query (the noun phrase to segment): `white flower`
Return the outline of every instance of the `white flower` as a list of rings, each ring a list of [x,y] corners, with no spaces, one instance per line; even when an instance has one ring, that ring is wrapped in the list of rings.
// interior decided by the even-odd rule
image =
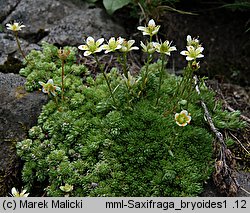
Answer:
[[[64,192],[69,192],[73,190],[73,186],[66,183],[65,186],[60,186],[59,188]]]
[[[152,19],[148,22],[148,26],[147,27],[139,26],[136,28],[141,31],[142,31],[143,35],[147,35],[152,36],[158,33],[160,26],[161,25],[157,25],[156,27],[155,21]]]
[[[179,113],[176,113],[175,115],[175,119],[176,123],[180,126],[185,126],[190,123],[191,119],[191,117],[187,110],[183,110]]]
[[[124,81],[128,88],[130,88],[137,84],[139,79],[137,80],[131,75],[129,71],[128,72],[128,78],[124,75],[123,74]]]
[[[22,24],[18,22],[14,22],[13,24],[9,24],[11,23],[6,24],[7,29],[15,32],[19,31],[24,27],[26,26],[24,25],[22,25]]]
[[[118,37],[117,42],[118,40],[119,44],[121,44],[126,40],[124,38],[120,37]]]
[[[141,41],[140,45],[141,45],[143,52],[145,52],[151,54],[155,52],[156,50],[152,42],[147,43],[147,45],[146,45]]]
[[[189,61],[196,60],[196,58],[200,58],[204,57],[204,55],[200,53],[202,53],[204,49],[204,48],[200,46],[197,48],[196,48],[193,46],[187,46],[187,50],[181,51],[180,54],[186,56],[186,60]]]
[[[54,85],[54,83],[52,79],[50,79],[46,82],[48,83],[40,82],[42,81],[37,82],[44,88],[42,88],[42,92],[49,94],[51,94],[55,96],[56,95],[56,91],[60,91],[61,90],[60,87]]]
[[[140,49],[136,46],[133,46],[133,45],[135,42],[135,40],[127,40],[129,41],[123,40],[122,44],[120,45],[123,46],[119,49],[121,53],[122,52],[126,52],[125,53],[133,50],[137,50]]]
[[[118,38],[117,40],[113,37],[111,37],[108,42],[108,44],[101,45],[103,46],[101,47],[105,50],[105,54],[110,52],[114,52],[114,51],[119,49],[123,46],[120,45],[122,44],[124,40],[122,38]]]
[[[177,50],[175,46],[171,46],[171,44],[167,39],[165,42],[160,44],[161,43],[153,42],[153,45],[156,49],[156,51],[162,54],[165,54],[170,56],[170,55],[172,51],[176,51]]]
[[[199,40],[195,38],[192,38],[189,34],[187,37],[187,46],[192,46],[196,48],[200,47],[202,45],[199,44]]]
[[[23,190],[19,193],[15,187],[14,186],[11,190],[11,196],[16,197],[28,197],[29,193],[25,193],[28,191],[24,189],[25,190]]]
[[[100,45],[104,42],[104,38],[101,38],[96,41],[95,41],[93,37],[88,37],[86,40],[86,45],[81,45],[77,47],[81,50],[82,50],[86,51],[84,52],[84,56],[88,56],[94,53],[101,52],[103,50],[103,46]]]

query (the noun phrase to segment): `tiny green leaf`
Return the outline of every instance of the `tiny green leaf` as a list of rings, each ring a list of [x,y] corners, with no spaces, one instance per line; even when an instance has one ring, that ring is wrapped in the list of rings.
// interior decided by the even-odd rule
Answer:
[[[171,157],[174,157],[174,155],[172,151],[170,150],[168,150],[169,153]]]

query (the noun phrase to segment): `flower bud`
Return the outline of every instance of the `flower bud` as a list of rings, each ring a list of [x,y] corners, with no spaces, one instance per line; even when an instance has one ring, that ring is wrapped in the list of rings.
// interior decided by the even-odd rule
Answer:
[[[70,50],[61,49],[61,47],[58,51],[58,57],[62,60],[66,60],[70,53]]]

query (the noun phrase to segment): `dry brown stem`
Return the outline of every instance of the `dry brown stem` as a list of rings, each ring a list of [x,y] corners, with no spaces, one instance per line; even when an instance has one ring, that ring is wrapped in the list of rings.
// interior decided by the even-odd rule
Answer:
[[[217,130],[217,129],[214,125],[212,118],[207,107],[205,103],[201,99],[201,105],[204,110],[205,116],[210,128],[215,135],[216,137],[216,154],[217,156],[215,162],[215,170],[213,174],[213,180],[216,186],[220,189],[221,193],[225,193],[228,196],[235,196],[238,192],[240,186],[236,178],[236,165],[235,160],[230,150],[228,149],[224,140],[223,134]],[[200,94],[200,91],[198,83],[198,77],[194,75],[195,84],[195,88],[198,94]]]

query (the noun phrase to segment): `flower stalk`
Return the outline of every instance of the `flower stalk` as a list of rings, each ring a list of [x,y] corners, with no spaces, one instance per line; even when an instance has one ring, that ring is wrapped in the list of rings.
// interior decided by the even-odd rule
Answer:
[[[64,70],[65,66],[65,62],[70,53],[70,50],[61,49],[61,47],[58,51],[58,57],[60,58],[61,62],[62,71],[61,74],[61,98],[64,102],[64,77],[65,73],[64,75],[65,71]]]
[[[155,52],[155,48],[154,48],[152,40],[154,35],[158,35],[157,34],[160,28],[160,25],[156,25],[154,20],[152,18],[145,27],[143,26],[139,26],[136,28],[140,31],[142,31],[142,34],[146,36],[149,36],[149,41],[146,46],[143,42],[141,42],[141,46],[144,53],[145,52],[148,54],[147,59],[147,61],[145,65],[145,72],[142,78],[142,81],[141,90],[138,95],[140,96],[144,90],[147,82],[148,76],[148,71],[149,65],[152,60],[153,53]]]
[[[21,47],[20,42],[18,37],[18,33],[16,32],[14,32],[15,39],[19,50],[22,56],[28,64],[28,62],[29,62],[24,53]]]
[[[64,60],[61,60],[62,66],[61,64],[62,68],[61,81],[61,86],[62,90],[61,95],[62,100],[64,100]]]
[[[119,39],[122,41],[121,44],[121,48],[119,50],[122,54],[122,64],[123,72],[126,78],[128,78],[128,74],[127,57],[128,53],[133,50],[138,50],[139,48],[135,46],[133,46],[135,42],[135,40],[130,40],[126,41],[125,39]]]
[[[116,101],[114,97],[114,95],[112,91],[111,86],[105,71],[102,65],[101,65],[97,56],[96,53],[98,53],[105,49],[106,51],[106,53],[114,51],[121,48],[119,45],[120,45],[119,40],[118,42],[113,38],[110,39],[108,45],[102,45],[103,41],[104,43],[104,38],[101,38],[96,41],[95,41],[93,37],[89,37],[86,39],[86,43],[87,44],[78,46],[78,47],[80,50],[84,50],[84,56],[88,56],[92,54],[93,55],[98,66],[102,73],[108,86],[108,88],[115,106],[116,106]]]
[[[117,104],[115,99],[114,96],[110,83],[108,79],[108,76],[107,76],[105,71],[103,67],[100,63],[98,58],[95,53],[94,55],[93,53],[96,62],[104,77],[106,82],[111,96],[114,104],[116,106]]]
[[[178,87],[176,92],[176,96],[180,97],[180,99],[184,99],[188,100],[192,92],[193,84],[193,79],[192,77],[194,72],[198,70],[200,67],[199,62],[196,61],[196,60],[205,56],[202,53],[204,49],[199,42],[199,40],[188,35],[187,38],[187,47],[186,45],[187,50],[184,50],[180,52],[180,54],[186,56],[186,59],[188,63],[186,69],[185,67],[183,77]]]
[[[145,73],[143,73],[142,79],[141,92],[140,90],[139,95],[142,94],[142,93],[145,89],[147,81],[148,81],[149,65],[152,60],[152,54],[150,53],[149,52],[145,66]]]
[[[177,50],[175,46],[171,46],[171,41],[170,43],[167,39],[165,42],[161,43],[153,42],[153,45],[158,53],[160,53],[161,57],[161,61],[162,63],[160,73],[159,79],[159,83],[157,93],[156,105],[154,106],[157,106],[159,102],[160,96],[160,92],[163,78],[164,70],[164,66],[166,62],[167,64],[166,55],[169,56],[170,56],[172,51],[176,51]]]
[[[24,53],[21,47],[20,42],[18,36],[18,31],[22,31],[20,30],[26,26],[18,22],[14,22],[13,24],[7,23],[9,24],[6,24],[7,29],[12,31],[14,35],[18,48],[22,56],[27,63],[29,63],[29,62]]]
[[[160,97],[160,93],[162,82],[164,72],[165,56],[164,54],[161,54],[161,67],[159,79],[159,83],[157,92],[157,96],[155,97],[157,97],[155,106],[157,106],[159,102]]]
[[[127,53],[125,52],[122,54],[123,58],[122,66],[123,68],[123,72],[126,78],[128,78],[128,74],[127,59]]]
[[[145,64],[145,72],[143,74],[142,79],[141,92],[140,90],[139,95],[141,95],[145,88],[147,81],[148,77],[149,65],[152,60],[153,53],[156,51],[154,46],[152,42],[148,42],[146,46],[141,40],[141,42],[140,46],[141,44],[142,50],[143,52],[147,53],[147,60]],[[150,40],[152,40],[152,36],[150,36]]]

